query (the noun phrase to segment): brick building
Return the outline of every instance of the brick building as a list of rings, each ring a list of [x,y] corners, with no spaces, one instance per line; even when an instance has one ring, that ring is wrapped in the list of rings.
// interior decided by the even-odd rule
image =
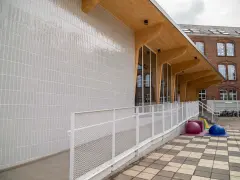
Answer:
[[[213,26],[191,25],[179,25],[182,29],[195,43],[197,47],[219,71],[226,79],[221,85],[213,86],[199,92],[199,100],[210,100],[214,99],[219,100],[240,100],[240,27],[233,27]]]

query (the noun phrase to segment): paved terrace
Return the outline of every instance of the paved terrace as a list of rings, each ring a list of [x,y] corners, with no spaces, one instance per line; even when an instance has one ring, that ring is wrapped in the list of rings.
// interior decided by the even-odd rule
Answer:
[[[240,130],[228,130],[229,137],[208,137],[180,136],[140,160],[127,168],[119,174],[110,178],[116,180],[180,180],[240,180]]]

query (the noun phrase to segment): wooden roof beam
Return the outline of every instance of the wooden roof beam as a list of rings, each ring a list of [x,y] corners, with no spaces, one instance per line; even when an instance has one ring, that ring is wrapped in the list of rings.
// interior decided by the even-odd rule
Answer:
[[[175,60],[183,56],[187,51],[187,47],[185,46],[177,48],[176,48],[165,51],[158,53],[157,57],[160,63],[162,64],[166,63],[171,60],[172,60],[176,59]]]
[[[205,71],[195,72],[197,73],[184,74],[180,76],[179,75],[179,80],[182,82],[186,82],[195,80],[206,76],[210,74],[211,73],[213,72],[209,70],[203,70]]]
[[[181,72],[192,67],[196,65],[201,61],[199,60],[188,60],[190,61],[186,61],[179,63],[175,64],[171,66],[172,68],[171,83],[171,99],[172,103],[174,100],[175,90],[176,86],[175,88],[176,84],[175,82],[176,80],[176,74]]]
[[[197,88],[198,89],[205,89],[212,85],[214,85],[218,84],[222,82],[222,80],[214,80],[206,82],[196,84],[195,82],[195,85],[191,85]]]
[[[81,7],[83,12],[86,13],[88,13],[93,9],[99,4],[101,0],[82,0],[82,7]]]
[[[159,23],[151,26],[147,26],[146,28],[139,30],[135,32],[135,46],[136,50],[139,50],[139,48],[158,37],[160,35],[163,28],[163,23]]]
[[[194,60],[183,61],[185,62],[177,63],[172,65],[172,74],[176,74],[181,72],[185,70],[193,67],[197,65],[198,63],[199,65],[200,60],[198,60],[192,59]]]
[[[218,76],[216,75],[208,75],[210,76],[203,77],[199,79],[192,81],[188,82],[188,83],[190,86],[193,85],[199,84],[212,81],[216,79],[215,78]]]

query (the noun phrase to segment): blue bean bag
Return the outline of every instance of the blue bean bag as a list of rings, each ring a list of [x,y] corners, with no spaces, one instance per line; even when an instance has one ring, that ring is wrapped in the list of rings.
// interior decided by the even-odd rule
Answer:
[[[209,130],[209,134],[212,135],[217,136],[221,136],[226,134],[226,132],[224,128],[221,126],[216,124],[212,126],[211,126]]]

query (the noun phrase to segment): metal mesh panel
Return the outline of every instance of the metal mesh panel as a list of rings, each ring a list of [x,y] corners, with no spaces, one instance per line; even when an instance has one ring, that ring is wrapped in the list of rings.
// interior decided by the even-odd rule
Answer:
[[[165,127],[164,128],[165,130],[169,130],[171,127],[171,104],[170,103],[166,103],[165,105],[164,103],[164,121]]]
[[[183,110],[183,121],[186,120],[186,105],[187,104],[183,103],[183,108],[182,106]]]
[[[178,107],[178,121],[179,123],[183,121],[183,113],[182,108],[183,110],[183,105],[181,102]]]
[[[150,113],[151,111],[151,107],[153,106],[149,105],[145,105],[147,106],[139,106],[139,113]]]
[[[112,156],[112,123],[108,123],[106,124],[97,126],[89,128],[84,129],[79,131],[75,131],[75,137],[74,141],[75,145],[74,160],[74,179],[75,179],[86,173],[91,170],[108,161],[111,160]],[[101,131],[105,131],[105,135],[98,138],[94,139],[92,134],[96,135]]]
[[[178,104],[177,103],[173,103],[172,106],[172,126],[173,126],[177,125],[178,121],[177,123],[178,119],[177,115],[178,111],[177,113],[178,109]]]
[[[89,112],[78,114],[75,115],[75,128],[85,127],[102,123],[110,121],[114,120],[113,119],[113,110],[107,110],[103,111]]]
[[[115,119],[117,120],[121,119],[135,115],[136,115],[136,108],[134,107],[130,107],[132,108],[125,108],[119,109],[115,109]]]
[[[125,119],[120,120],[116,120],[115,127],[116,133],[115,138],[116,136],[115,145],[115,154],[116,156],[133,147],[136,145],[136,116],[132,117],[129,117]]]
[[[163,110],[162,112],[163,105],[155,105],[154,108],[155,113],[154,114],[154,135],[157,135],[163,132]]]
[[[151,110],[149,113],[145,113],[140,115],[139,118],[139,142],[141,142],[151,137],[152,135],[152,115]]]

